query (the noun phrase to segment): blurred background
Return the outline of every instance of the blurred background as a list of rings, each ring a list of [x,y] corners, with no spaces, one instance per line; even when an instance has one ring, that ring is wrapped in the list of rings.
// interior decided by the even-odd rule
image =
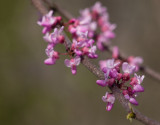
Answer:
[[[19,0],[1,0],[0,3],[0,60],[0,125],[71,125],[115,125],[120,124],[127,125],[131,123],[126,118],[126,113],[117,100],[111,112],[105,111],[105,103],[102,102],[101,97],[106,93],[106,88],[99,87],[96,83],[97,78],[86,69],[82,65],[78,67],[78,72],[76,76],[72,75],[69,68],[66,68],[64,64],[63,59],[58,61],[56,65],[52,66],[46,66],[43,62],[46,57],[45,52],[46,44],[42,38],[41,29],[36,23],[39,18],[39,15],[37,11],[32,5],[30,0],[25,1]],[[141,56],[144,58],[144,64],[147,65],[157,71],[160,72],[160,15],[160,0],[100,0],[104,6],[106,6],[110,15],[110,22],[117,24],[116,37],[112,43],[119,46],[121,51],[128,55]],[[159,107],[160,99],[160,82],[158,82],[148,76],[147,75],[142,85],[145,87],[145,92],[139,95],[137,99],[140,105],[137,107],[141,112],[150,117],[160,121],[160,111]],[[93,5],[97,1],[93,0],[55,0],[59,5],[70,12],[75,16],[79,16],[79,10]],[[104,53],[99,57],[105,59],[110,56],[108,53]],[[141,125],[143,124],[135,120],[130,124],[135,125]]]

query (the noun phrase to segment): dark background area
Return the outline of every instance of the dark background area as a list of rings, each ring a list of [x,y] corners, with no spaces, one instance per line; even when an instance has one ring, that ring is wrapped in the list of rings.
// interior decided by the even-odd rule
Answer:
[[[0,83],[0,124],[3,125],[70,125],[115,125],[120,124],[127,125],[131,123],[126,118],[126,113],[117,100],[111,112],[105,111],[105,103],[102,102],[101,97],[106,93],[106,88],[99,87],[96,83],[97,78],[86,69],[82,65],[78,67],[78,72],[76,76],[72,75],[69,68],[64,65],[63,58],[57,62],[57,64],[53,66],[46,66],[43,62],[46,57],[45,52],[46,44],[43,39],[41,32],[42,28],[38,26],[36,22],[39,18],[38,12],[32,5],[30,1],[14,0],[8,1],[4,0],[0,2]],[[116,38],[111,42],[115,45],[119,45],[121,51],[127,55],[142,56],[145,64],[157,71],[160,72],[160,13],[160,0],[101,0],[102,4],[108,8],[111,22],[117,24],[116,33]],[[160,121],[160,112],[159,108],[160,98],[160,94],[159,90],[160,86],[160,82],[158,82],[146,75],[143,85],[145,89],[145,92],[139,95],[138,100],[140,105],[136,107],[144,114],[155,119]],[[77,17],[79,14],[79,10],[93,5],[97,1],[93,0],[54,0],[62,7]],[[104,53],[99,57],[105,59],[110,56],[108,53]],[[130,124],[135,125],[141,125],[143,124],[135,120]]]

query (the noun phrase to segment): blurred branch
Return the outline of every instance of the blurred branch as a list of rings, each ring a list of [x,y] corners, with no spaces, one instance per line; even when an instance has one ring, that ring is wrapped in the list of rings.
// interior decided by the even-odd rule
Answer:
[[[43,1],[39,0],[31,0],[33,4],[42,15],[44,15],[49,12],[48,11],[47,7],[45,7]]]
[[[86,57],[83,57],[81,63],[90,71],[96,76],[100,79],[104,79],[104,75],[102,71],[95,65]],[[115,96],[119,101],[127,112],[130,112],[131,111],[128,105],[128,101],[125,99],[121,93],[119,88],[115,86],[111,88],[110,88],[113,93]],[[140,121],[145,124],[150,125],[160,125],[160,123],[147,117],[139,112],[138,110],[134,108],[133,110],[136,115],[136,116],[135,120],[136,119]],[[33,5],[37,8],[39,12],[43,15],[47,13],[46,10],[48,10],[44,5],[42,0],[32,0]],[[58,6],[59,5],[54,4],[50,4],[48,1],[44,0],[48,5],[49,3],[49,7],[51,7],[51,5],[55,5],[52,8],[56,11],[60,13],[64,16],[67,18],[65,19],[69,19],[73,16],[65,15],[66,13],[66,11],[65,11]]]

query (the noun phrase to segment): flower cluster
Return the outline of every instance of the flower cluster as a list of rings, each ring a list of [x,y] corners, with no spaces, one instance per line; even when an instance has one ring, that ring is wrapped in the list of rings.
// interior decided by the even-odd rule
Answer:
[[[60,58],[58,57],[61,55],[68,55],[72,58],[70,60],[66,58],[64,62],[66,66],[71,68],[71,70],[72,74],[76,74],[77,70],[76,66],[77,67],[80,63],[81,59],[81,56],[87,55],[89,58],[96,58],[99,56],[94,52],[96,52],[96,48],[97,49],[95,45],[93,45],[95,41],[92,39],[88,38],[88,31],[76,31],[76,33],[70,30],[67,32],[70,32],[72,35],[72,42],[70,48],[66,47],[67,53],[61,53],[54,50],[56,49],[54,49],[57,44],[62,44],[67,45],[65,37],[63,34],[64,30],[64,26],[62,22],[62,18],[58,16],[59,17],[54,17],[53,15],[53,11],[50,11],[49,13],[44,16],[43,16],[41,20],[37,22],[39,25],[43,27],[42,33],[45,34],[43,38],[48,44],[47,48],[46,49],[46,55],[49,57],[43,62],[48,65],[52,65],[55,64],[56,60]],[[76,20],[72,19],[72,20],[68,22],[68,30],[73,24],[76,25]]]
[[[104,44],[107,44],[111,41],[109,40],[115,37],[115,35],[113,31],[115,28],[116,27],[115,24],[110,24],[109,20],[109,16],[106,8],[102,6],[100,2],[96,2],[94,6],[90,8],[86,8],[86,9],[80,11],[80,15],[82,15],[77,19],[73,19],[69,22],[73,24],[69,26],[69,30],[72,34],[74,36],[79,36],[79,31],[81,34],[81,32],[85,33],[86,32],[88,33],[88,37],[96,40],[96,42],[98,49],[103,50],[104,50]],[[98,32],[99,31],[101,32]]]
[[[54,17],[52,16],[53,12],[54,11],[50,11],[49,13],[44,16],[43,16],[41,20],[37,22],[38,24],[39,25],[44,27],[42,31],[43,34],[47,34],[46,33],[51,31],[61,20],[61,17],[60,16]]]
[[[115,61],[114,59],[109,59],[105,61],[100,61],[100,66],[104,74],[105,79],[103,80],[97,80],[96,83],[101,86],[103,87],[107,86],[112,87],[113,85],[117,85],[122,91],[123,95],[124,95],[125,99],[129,100],[129,102],[135,105],[138,105],[138,103],[135,98],[138,94],[139,92],[143,92],[144,90],[144,89],[141,85],[142,81],[143,83],[144,76],[138,76],[135,72],[134,77],[131,77],[131,76],[136,70],[136,66],[132,65],[131,65],[126,62],[121,63],[119,60]],[[107,110],[110,111],[113,105],[114,101],[113,101],[114,99],[112,99],[112,105],[111,107],[110,101],[106,101],[108,102],[107,106]],[[122,69],[123,73],[121,73],[120,67],[122,67]],[[106,97],[110,98],[109,97],[105,95],[103,98]],[[114,96],[110,93],[112,95],[111,97],[113,98]],[[129,83],[128,87],[127,84],[127,83]],[[109,105],[109,109],[108,107]],[[108,96],[108,93],[107,94]],[[103,100],[104,102],[104,99]]]
[[[140,67],[143,62],[143,61],[142,57],[139,57],[129,56],[126,61],[131,65],[136,67],[136,72],[139,71]],[[112,58],[117,59],[122,57],[119,57],[120,55],[118,46],[114,46],[112,49]],[[106,62],[105,60],[104,62]],[[102,60],[102,62],[103,62],[103,61]]]
[[[84,9],[80,11],[80,16],[76,19],[71,19],[65,24],[60,16],[53,16],[53,11],[49,11],[49,13],[45,15],[38,21],[38,25],[42,26],[43,28],[42,32],[44,35],[43,39],[48,43],[47,47],[45,51],[48,58],[43,62],[47,65],[51,65],[55,64],[60,57],[60,55],[68,55],[71,59],[65,59],[64,64],[71,69],[72,74],[75,75],[77,72],[77,67],[80,63],[83,56],[87,56],[92,59],[99,57],[96,53],[97,47],[100,51],[105,49],[104,45],[108,45],[111,39],[115,37],[113,30],[115,29],[116,25],[109,22],[109,16],[106,8],[102,6],[100,2],[97,2],[93,7]],[[131,76],[134,72],[138,71],[143,60],[141,57],[137,57],[129,56],[125,63],[124,60],[120,60],[119,55],[119,50],[116,45],[112,50],[112,59],[106,60],[102,60],[98,63],[100,63],[100,67],[104,74],[105,80],[97,80],[96,83],[103,87],[107,87],[105,86],[111,87],[115,85],[120,88],[123,94],[125,99],[129,100],[129,102],[133,104],[138,105],[138,103],[135,98],[139,92],[143,92],[144,88],[141,86],[144,76],[139,76],[135,73],[133,77]],[[106,110],[109,111],[112,109],[115,99],[114,94],[106,92],[105,96],[102,97],[102,100],[107,103]],[[63,44],[65,47],[65,52],[63,53],[56,51],[55,48],[57,44]],[[71,40],[68,40],[64,34],[66,33],[70,37],[71,35]],[[121,66],[123,71],[121,74]],[[127,82],[129,85],[127,86]]]

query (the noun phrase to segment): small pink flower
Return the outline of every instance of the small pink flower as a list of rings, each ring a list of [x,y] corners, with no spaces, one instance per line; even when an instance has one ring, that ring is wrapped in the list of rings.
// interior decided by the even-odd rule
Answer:
[[[89,55],[88,53],[88,57],[93,58],[97,58],[98,56],[99,55],[95,54],[97,48],[95,47],[97,46],[92,46],[88,51]]]
[[[135,73],[136,67],[132,65],[130,65],[126,62],[125,61],[122,65],[122,69],[124,73],[132,74],[134,71]]]
[[[107,82],[104,80],[97,80],[96,83],[100,86],[104,87],[107,86]]]
[[[140,84],[144,81],[142,80],[146,77],[143,75],[144,76],[139,76],[135,73],[134,75],[138,82],[138,84]]]
[[[102,80],[97,80],[96,82],[98,85],[103,87],[108,86],[110,87],[114,84],[115,80],[114,78],[110,78],[112,79]]]
[[[136,92],[143,92],[144,90],[144,89],[140,84],[142,83],[145,76],[144,75],[142,76],[138,76],[135,72],[134,76],[136,76],[132,79],[130,84],[133,86],[133,90]]]
[[[56,19],[52,16],[53,12],[52,10],[50,11],[49,12],[49,13],[42,17],[42,20],[37,22],[40,26],[49,27],[53,25],[55,23]]]
[[[99,62],[100,66],[104,73],[105,78],[105,82],[107,82],[109,76],[112,78],[116,78],[118,74],[117,70],[115,69],[114,68],[120,64],[120,62],[116,62],[116,64],[114,59],[107,59],[109,60],[104,60]]]
[[[60,19],[59,17],[57,18],[52,16],[53,12],[52,10],[50,11],[49,12],[49,13],[42,17],[42,20],[37,22],[37,24],[44,27],[43,31],[41,32],[44,34],[50,31],[51,30],[53,25],[56,25],[57,21],[61,20]]]
[[[134,92],[144,92],[144,89],[141,85],[137,84],[138,85],[134,85],[133,88]]]
[[[138,105],[138,103],[135,98],[131,97],[129,100],[129,102],[135,105]]]
[[[103,8],[100,2],[96,2],[94,6],[92,7],[92,11],[99,13],[97,14],[102,14],[106,12],[106,8],[104,6]]]
[[[136,71],[138,71],[140,66],[143,62],[143,58],[141,57],[135,57],[132,56],[128,57],[128,60],[129,64],[136,66]]]
[[[123,90],[123,94],[125,98],[125,99],[129,100],[129,102],[135,105],[138,105],[138,103],[135,98],[137,94],[135,92],[131,87],[127,87],[127,90]]]
[[[118,73],[116,69],[112,69],[110,72],[109,76],[111,77],[109,78],[117,78]]]
[[[55,64],[56,60],[60,57],[59,56],[58,52],[54,51],[53,48],[49,48],[49,50],[47,47],[46,52],[46,53],[49,58],[44,61],[45,64],[47,65],[51,65]]]
[[[75,75],[77,71],[76,65],[77,67],[80,63],[81,59],[79,56],[76,56],[76,57],[70,60],[66,59],[65,58],[65,62],[64,62],[67,67],[71,67],[71,71],[73,75]]]
[[[130,98],[128,90],[123,90],[122,94],[124,95],[125,99],[129,100]]]
[[[61,38],[64,36],[62,34],[64,27],[63,25],[59,30],[56,28],[55,28],[53,33],[46,33],[44,37],[43,36],[44,40],[45,40],[50,43],[53,43],[55,45],[59,43],[62,43],[62,40],[65,40]]]
[[[87,8],[85,9],[80,11],[81,17],[79,18],[80,22],[81,25],[85,24],[90,23],[92,19],[91,14],[89,8]]]
[[[114,95],[107,92],[106,92],[105,96],[102,97],[102,100],[107,103],[106,110],[109,111],[111,110],[115,101],[115,96]]]
[[[120,64],[120,62],[116,62],[116,64],[114,59],[108,59],[106,63],[106,67],[109,69],[113,69],[114,68]]]

